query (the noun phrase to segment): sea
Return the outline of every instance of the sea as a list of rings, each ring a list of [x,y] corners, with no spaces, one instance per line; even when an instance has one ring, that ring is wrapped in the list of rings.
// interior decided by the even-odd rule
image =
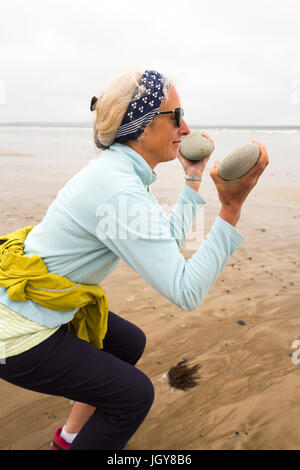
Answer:
[[[91,158],[95,157],[100,154],[93,142],[93,131],[91,123],[36,123],[0,123],[0,168],[10,164],[17,164],[21,156],[28,161],[29,166],[33,158],[37,157],[59,166],[74,164],[74,168],[79,167]],[[292,183],[300,186],[300,126],[273,127],[251,126],[246,127],[232,126],[191,126],[191,129],[201,129],[208,133],[214,141],[215,149],[212,158],[222,161],[232,150],[253,140],[264,143],[268,151],[270,162],[268,170],[277,174],[285,175],[289,174],[293,176]]]

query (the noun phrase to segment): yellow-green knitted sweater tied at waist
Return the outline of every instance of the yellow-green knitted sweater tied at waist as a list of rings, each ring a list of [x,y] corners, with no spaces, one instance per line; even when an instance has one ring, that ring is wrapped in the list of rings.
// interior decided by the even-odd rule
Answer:
[[[107,331],[108,313],[108,302],[104,290],[98,285],[85,285],[75,283],[62,276],[48,272],[47,268],[41,257],[34,255],[30,257],[24,254],[24,242],[28,234],[34,226],[28,226],[0,237],[0,285],[7,289],[8,296],[13,301],[20,301],[24,302],[31,300],[44,307],[56,311],[66,311],[78,308],[73,320],[68,324],[68,328],[77,336],[100,349],[103,347],[103,340]]]

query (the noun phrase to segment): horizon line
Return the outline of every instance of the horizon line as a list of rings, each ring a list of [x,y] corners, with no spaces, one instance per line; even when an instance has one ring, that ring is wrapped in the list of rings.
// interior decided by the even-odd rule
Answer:
[[[21,122],[0,122],[0,127],[77,127],[92,128],[94,124],[87,122],[79,122],[81,121],[74,122],[68,121],[70,122],[40,121],[31,121],[25,122],[19,121]],[[300,129],[300,125],[293,124],[285,125],[276,125],[270,124],[266,125],[262,124],[249,124],[245,125],[233,124],[207,124],[203,125],[197,124],[191,125],[188,127],[205,128],[224,128],[222,129],[230,128],[245,129],[249,128],[268,129],[280,129],[289,128]]]

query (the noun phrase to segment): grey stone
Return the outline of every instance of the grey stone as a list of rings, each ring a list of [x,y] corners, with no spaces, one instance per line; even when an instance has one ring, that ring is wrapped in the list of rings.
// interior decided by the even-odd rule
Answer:
[[[257,144],[250,143],[250,144],[245,145],[238,148],[228,155],[222,162],[219,167],[218,171],[221,178],[228,181],[235,180],[247,174],[251,170],[258,160],[260,155],[260,150]]]
[[[214,149],[212,142],[201,134],[201,131],[193,130],[190,134],[186,136],[182,136],[182,139],[180,147],[180,151],[184,157],[190,160],[201,160],[205,158],[210,156]]]

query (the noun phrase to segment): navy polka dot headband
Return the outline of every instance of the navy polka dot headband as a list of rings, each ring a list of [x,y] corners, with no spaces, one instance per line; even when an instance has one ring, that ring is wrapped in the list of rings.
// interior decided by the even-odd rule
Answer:
[[[146,70],[143,75],[139,83],[145,87],[144,92],[137,90],[134,94],[126,110],[120,126],[117,131],[113,142],[121,143],[128,140],[135,140],[142,134],[145,128],[152,120],[160,107],[164,97],[164,76],[155,71]]]

